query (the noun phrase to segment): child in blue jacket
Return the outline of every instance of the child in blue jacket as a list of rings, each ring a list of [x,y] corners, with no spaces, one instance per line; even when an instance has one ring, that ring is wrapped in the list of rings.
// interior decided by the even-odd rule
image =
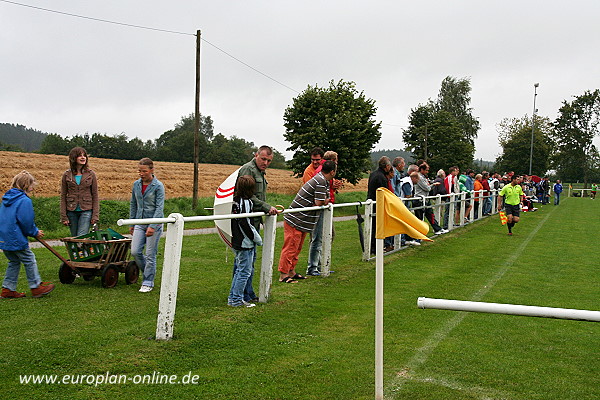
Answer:
[[[235,257],[232,283],[230,293],[228,299],[228,305],[235,307],[243,306],[250,307],[256,306],[251,301],[256,300],[256,296],[253,290],[252,285],[254,270],[254,262],[256,258],[256,245],[262,245],[262,239],[256,229],[250,222],[249,218],[239,218],[231,220],[232,234],[232,246]],[[256,183],[253,177],[249,175],[244,175],[237,178],[234,194],[232,209],[232,214],[242,214],[252,212],[253,203],[250,199],[254,195]]]
[[[42,282],[39,273],[34,253],[30,250],[27,236],[39,238],[43,237],[43,231],[39,230],[35,224],[33,206],[28,194],[35,186],[35,180],[29,172],[23,170],[13,178],[11,189],[6,192],[2,199],[2,207],[0,207],[0,247],[8,261],[5,277],[2,285],[1,298],[20,298],[25,297],[25,293],[16,292],[18,278],[20,270],[20,263],[24,265],[30,289],[34,298],[42,297],[54,290],[55,285],[49,282]]]

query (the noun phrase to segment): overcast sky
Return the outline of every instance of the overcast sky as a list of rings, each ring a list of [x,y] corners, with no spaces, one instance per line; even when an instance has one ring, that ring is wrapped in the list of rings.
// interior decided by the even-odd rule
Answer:
[[[202,30],[202,38],[279,82],[263,76],[203,41],[201,65],[201,113],[213,117],[216,133],[239,136],[258,145],[269,144],[290,157],[283,135],[283,112],[307,85],[327,86],[330,79],[355,81],[358,89],[377,102],[377,120],[382,122],[382,137],[375,149],[405,148],[401,138],[411,109],[436,97],[442,80],[447,76],[471,78],[473,112],[482,125],[476,144],[476,159],[493,160],[500,152],[495,125],[506,117],[532,116],[534,83],[539,82],[537,105],[539,115],[555,118],[562,101],[600,87],[600,0],[489,1],[388,1],[234,0],[230,1],[80,0],[21,0],[22,4],[100,19],[185,33],[175,34],[104,23],[30,8],[0,0],[0,122],[19,123],[42,131],[70,136],[83,133],[126,134],[129,138],[155,139],[194,110],[195,82],[195,31]]]

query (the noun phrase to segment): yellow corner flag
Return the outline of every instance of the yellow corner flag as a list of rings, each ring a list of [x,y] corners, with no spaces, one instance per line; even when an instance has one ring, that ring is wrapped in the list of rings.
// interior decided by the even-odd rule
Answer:
[[[425,222],[417,218],[411,213],[397,196],[386,188],[381,187],[377,189],[376,196],[376,204],[377,208],[376,217],[376,238],[380,239],[399,234],[407,234],[412,238],[432,241],[426,235],[429,231],[429,225]]]

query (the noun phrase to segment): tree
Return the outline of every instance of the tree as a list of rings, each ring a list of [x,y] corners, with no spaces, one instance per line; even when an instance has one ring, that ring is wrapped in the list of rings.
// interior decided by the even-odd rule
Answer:
[[[430,141],[430,125],[433,120],[436,113],[436,108],[434,103],[431,101],[425,105],[419,104],[415,109],[411,109],[411,112],[409,116],[409,127],[403,131],[403,140],[408,151],[412,151],[415,159],[422,159],[429,160],[432,148]]]
[[[194,114],[182,117],[180,122],[175,125],[174,129],[163,133],[156,141],[156,156],[157,160],[178,162],[193,162],[194,158]],[[199,155],[199,162],[205,162],[212,151],[210,147],[210,141],[213,137],[214,132],[212,118],[209,116],[200,116]]]
[[[463,78],[459,79],[449,76],[442,81],[437,101],[435,104],[437,109],[446,111],[452,114],[457,120],[462,130],[463,136],[473,144],[477,136],[480,126],[479,121],[472,114],[473,109],[469,107],[471,100],[470,94],[471,88],[469,78]]]
[[[5,151],[22,152],[24,151],[23,148],[18,145],[8,144],[1,142],[0,143],[0,151]]]
[[[403,138],[408,150],[413,151],[416,159],[425,159],[429,164],[432,172],[436,172],[440,169],[446,169],[451,166],[457,165],[461,168],[467,168],[473,162],[474,147],[472,143],[464,137],[459,123],[451,113],[443,110],[435,110],[431,103],[425,106],[421,105],[411,111],[409,128],[405,130]]]
[[[453,165],[457,165],[461,168],[467,168],[472,165],[474,153],[474,140],[479,129],[479,123],[472,113],[470,106],[470,82],[467,78],[459,79],[447,77],[443,80],[436,102],[431,100],[425,105],[420,104],[412,110],[409,116],[409,127],[403,131],[403,140],[406,145],[406,150],[412,151],[417,159],[425,159],[430,164],[431,170],[446,169]]]
[[[518,174],[529,174],[529,163],[531,151],[532,119],[526,115],[521,118],[505,118],[498,124],[499,142],[503,150],[502,154],[496,159],[496,169],[503,171],[513,171]],[[542,176],[547,172],[550,166],[550,158],[553,148],[551,137],[553,133],[552,123],[549,118],[537,116],[535,122],[532,167],[532,174]]]
[[[68,154],[71,148],[72,148],[68,139],[66,139],[55,133],[51,133],[46,136],[39,149],[39,153],[44,154]]]
[[[559,114],[554,123],[554,133],[553,138],[556,144],[557,151],[553,160],[559,176],[564,180],[579,180],[582,176],[586,189],[591,176],[598,168],[598,151],[592,142],[599,132],[600,114],[600,90],[587,91],[582,95],[578,96],[571,102],[563,101],[563,104],[559,110]]]
[[[295,152],[293,158],[287,163],[298,177],[310,162],[310,150],[315,147],[336,151],[338,155],[338,167],[337,176],[353,184],[357,183],[370,168],[370,152],[381,136],[380,129],[381,123],[374,120],[376,110],[375,101],[366,98],[363,92],[358,92],[355,83],[341,80],[336,83],[330,81],[328,89],[310,85],[293,100],[293,104],[286,109],[284,115],[285,137],[292,145],[287,149]]]

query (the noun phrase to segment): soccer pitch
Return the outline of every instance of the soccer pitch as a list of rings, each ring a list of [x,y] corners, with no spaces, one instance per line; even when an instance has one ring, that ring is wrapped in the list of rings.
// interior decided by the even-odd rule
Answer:
[[[103,289],[98,279],[89,283],[77,278],[74,284],[58,286],[47,298],[0,300],[2,338],[0,387],[14,398],[113,399],[197,398],[202,399],[374,399],[374,262],[362,262],[356,221],[336,222],[330,278],[313,277],[292,285],[274,281],[269,302],[247,310],[227,307],[233,259],[215,235],[187,236],[184,240],[173,341],[154,341],[159,293],[139,294],[137,285],[126,286],[122,277],[115,289]],[[511,238],[496,216],[470,224],[423,245],[385,257],[384,391],[386,399],[600,399],[600,323],[417,309],[418,296],[581,309],[600,310],[600,275],[598,271],[600,204],[587,198],[565,198],[560,206],[546,205],[536,212],[523,214]],[[42,279],[56,281],[60,262],[45,249],[35,250]],[[53,375],[66,383],[20,383],[24,376]],[[300,257],[298,271],[303,273],[309,239]],[[22,272],[18,290],[27,291],[26,280]],[[279,228],[276,261],[281,248],[283,231]],[[163,376],[176,376],[174,384],[159,380]],[[129,380],[109,382],[111,376],[125,376]],[[162,249],[160,256],[158,279],[162,265]],[[184,383],[185,375],[196,378]],[[258,290],[258,270],[254,287]]]

